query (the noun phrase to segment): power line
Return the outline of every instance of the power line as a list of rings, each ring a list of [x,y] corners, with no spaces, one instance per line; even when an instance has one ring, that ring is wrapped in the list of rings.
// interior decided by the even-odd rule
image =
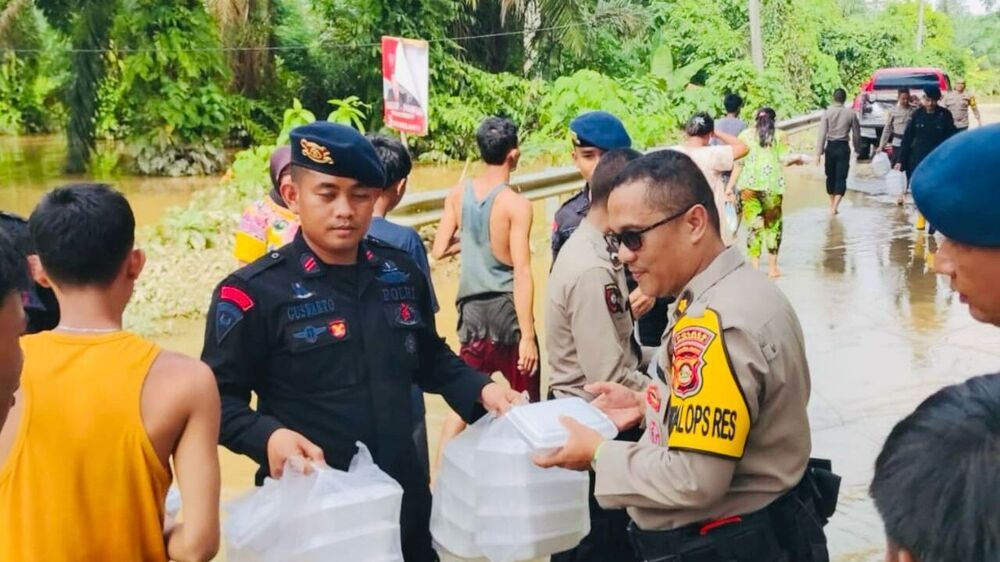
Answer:
[[[12,52],[16,54],[63,53],[105,53],[109,52],[122,53],[171,52],[233,52],[262,51],[275,52],[307,50],[313,48],[322,47],[334,49],[361,49],[381,46],[381,42],[363,43],[339,43],[329,44],[322,41],[318,41],[310,44],[300,45],[237,47],[194,47],[165,49],[152,47],[142,48],[133,48],[129,47],[96,49],[61,48],[50,49],[36,48],[14,48],[0,47],[0,53]],[[584,22],[578,22],[539,28],[532,30],[520,30],[465,36],[457,36],[424,40],[429,43],[436,43],[452,41],[459,42],[490,38],[524,35],[524,34],[559,30],[590,25],[597,21],[601,17],[593,17]]]

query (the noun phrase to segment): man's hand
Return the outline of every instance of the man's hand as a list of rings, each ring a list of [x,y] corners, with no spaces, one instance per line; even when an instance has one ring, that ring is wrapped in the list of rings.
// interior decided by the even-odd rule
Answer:
[[[581,471],[589,469],[598,448],[605,440],[601,435],[568,416],[561,416],[560,421],[567,430],[569,435],[565,445],[557,451],[548,455],[535,455],[534,460],[535,464],[543,468],[558,467]]]
[[[267,452],[270,476],[278,480],[282,477],[286,461],[291,461],[294,468],[305,473],[311,472],[311,467],[309,461],[319,464],[325,464],[323,450],[300,434],[289,429],[281,428],[272,433],[267,443]]]
[[[897,171],[901,171],[901,163],[898,163],[893,166],[893,169]]]
[[[509,388],[504,387],[497,383],[492,382],[483,387],[481,394],[481,401],[484,407],[489,411],[496,414],[505,414],[512,406],[522,402],[523,398],[521,394]]]
[[[529,376],[534,376],[538,373],[539,357],[538,347],[534,337],[526,337],[522,335],[520,340],[518,354],[518,370]]]
[[[822,161],[823,155],[817,155],[815,159],[815,166],[820,167],[822,166]]]
[[[652,309],[655,304],[656,298],[645,296],[638,287],[629,294],[629,302],[633,317],[638,319],[647,314]]]
[[[584,391],[597,396],[590,404],[601,410],[613,421],[620,431],[632,428],[639,424],[644,414],[645,409],[643,399],[643,393],[634,391],[618,383],[602,382],[597,382],[584,385]]]

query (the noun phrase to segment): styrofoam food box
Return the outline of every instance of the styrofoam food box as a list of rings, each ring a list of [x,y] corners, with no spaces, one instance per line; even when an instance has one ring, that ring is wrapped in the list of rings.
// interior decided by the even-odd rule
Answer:
[[[506,415],[513,425],[535,451],[550,451],[558,449],[564,445],[568,437],[567,431],[560,421],[560,416],[568,416],[598,432],[604,439],[612,439],[618,435],[617,427],[604,413],[579,397],[568,397],[513,407]]]

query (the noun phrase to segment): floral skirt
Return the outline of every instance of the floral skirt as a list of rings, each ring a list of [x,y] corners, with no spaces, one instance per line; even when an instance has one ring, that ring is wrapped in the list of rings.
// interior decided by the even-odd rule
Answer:
[[[742,223],[747,227],[747,236],[748,254],[752,257],[759,257],[764,247],[770,254],[777,254],[781,243],[783,230],[782,207],[783,194],[749,189],[744,189],[739,193],[742,206]]]

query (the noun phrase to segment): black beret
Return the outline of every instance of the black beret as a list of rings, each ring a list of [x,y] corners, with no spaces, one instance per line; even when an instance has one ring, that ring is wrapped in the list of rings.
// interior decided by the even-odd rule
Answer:
[[[292,164],[310,169],[324,174],[355,179],[365,186],[381,188],[385,187],[385,174],[383,165],[370,141],[352,127],[324,121],[317,121],[310,124],[297,127],[290,132]]]
[[[913,196],[919,210],[933,226],[948,238],[968,245],[986,247],[1000,247],[1000,183],[990,165],[1000,161],[1000,123],[956,134],[933,150],[916,168],[911,181]]]

